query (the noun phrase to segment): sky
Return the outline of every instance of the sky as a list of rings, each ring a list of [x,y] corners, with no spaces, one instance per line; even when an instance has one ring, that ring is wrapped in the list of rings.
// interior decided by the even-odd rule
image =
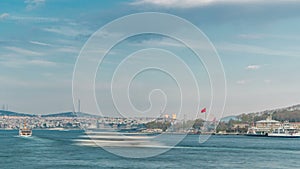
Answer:
[[[227,94],[223,116],[252,112],[292,105],[300,103],[300,69],[300,2],[295,0],[275,0],[271,1],[247,0],[136,0],[109,1],[85,0],[0,0],[0,105],[9,105],[9,110],[37,114],[44,114],[65,111],[72,111],[73,107],[72,92],[72,81],[75,64],[80,51],[89,38],[99,29],[114,20],[130,14],[146,12],[158,12],[171,14],[183,18],[198,27],[207,37],[216,49],[222,63],[226,77]],[[195,59],[194,53],[179,42],[169,37],[152,34],[145,34],[127,38],[116,45],[105,58],[97,73],[95,95],[103,113],[112,114],[118,110],[111,103],[110,88],[110,81],[113,74],[124,57],[142,49],[151,48],[159,48],[167,51],[171,51],[184,61],[192,71],[199,86],[201,103],[200,107],[210,107],[211,91],[208,74],[203,64]],[[142,112],[152,113],[151,115],[158,116],[162,108],[165,107],[165,113],[171,114],[179,108],[178,101],[180,97],[180,90],[171,77],[159,71],[151,70],[138,75],[132,82],[129,93],[134,106]],[[169,55],[160,51],[154,51],[151,55],[144,53],[129,59],[125,70],[132,70],[145,63],[164,63],[176,67],[176,59],[167,60]],[[96,110],[91,109],[87,104],[82,103],[81,111],[97,114]],[[122,91],[129,86],[118,79],[116,89]],[[149,94],[153,90],[152,100],[157,108],[148,110],[151,105]],[[191,98],[186,101],[195,103],[199,101]],[[167,95],[168,104],[164,107],[164,100]],[[184,79],[185,75],[179,74],[178,78]],[[123,106],[123,112],[131,110]],[[152,89],[162,89],[163,93]],[[88,102],[83,98],[81,102]]]

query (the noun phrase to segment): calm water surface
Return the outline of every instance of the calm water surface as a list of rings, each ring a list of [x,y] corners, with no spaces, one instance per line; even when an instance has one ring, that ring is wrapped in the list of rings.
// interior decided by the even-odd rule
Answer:
[[[173,149],[165,153],[158,156],[144,159],[130,159],[116,156],[100,148],[76,145],[74,141],[83,135],[83,131],[51,131],[33,130],[33,137],[27,138],[18,137],[18,131],[0,131],[0,169],[51,169],[104,168],[199,168],[279,168],[300,168],[300,138],[271,138],[239,136],[212,136],[206,143],[198,144],[198,135],[189,135],[177,146]]]

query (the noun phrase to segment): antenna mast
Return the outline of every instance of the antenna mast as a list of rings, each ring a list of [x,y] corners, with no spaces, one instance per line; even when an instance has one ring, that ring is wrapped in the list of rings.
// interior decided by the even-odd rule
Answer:
[[[78,99],[78,112],[79,114],[81,112],[80,107],[81,109],[80,104],[80,99]]]

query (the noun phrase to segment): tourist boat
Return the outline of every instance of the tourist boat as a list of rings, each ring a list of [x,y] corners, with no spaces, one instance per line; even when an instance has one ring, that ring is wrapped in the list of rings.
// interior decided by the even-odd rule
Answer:
[[[25,137],[29,137],[32,136],[32,130],[31,129],[27,127],[26,122],[25,122],[22,129],[21,127],[19,130],[19,136]]]
[[[264,137],[268,136],[269,132],[270,134],[274,128],[278,128],[282,125],[281,124],[279,121],[273,120],[271,115],[265,120],[261,120],[256,122],[256,125],[248,129],[247,136],[260,136]]]
[[[298,130],[294,127],[287,121],[286,121],[283,123],[278,122],[280,121],[272,120],[272,116],[270,116],[265,120],[257,121],[256,124],[256,126],[254,126],[248,129],[247,136],[253,136],[272,137],[284,137],[293,138],[300,137],[300,134]]]
[[[246,136],[259,136],[264,137],[268,136],[268,134],[269,130],[264,128],[252,127],[248,129]]]
[[[268,133],[268,137],[284,137],[295,138],[300,137],[300,133],[299,132],[295,127],[291,126],[291,124],[287,121],[285,121],[282,125],[281,127],[275,129],[270,133]]]

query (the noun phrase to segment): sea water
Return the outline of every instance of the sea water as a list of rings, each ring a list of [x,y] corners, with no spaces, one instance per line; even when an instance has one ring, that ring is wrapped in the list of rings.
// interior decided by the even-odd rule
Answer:
[[[7,169],[76,169],[81,168],[85,169],[94,168],[190,168],[278,168],[300,168],[300,138],[278,138],[258,137],[236,136],[211,136],[207,142],[200,144],[198,135],[189,135],[179,144],[171,150],[157,156],[143,159],[135,159],[120,157],[110,153],[99,147],[80,145],[75,142],[84,135],[84,131],[77,130],[63,131],[37,130],[33,130],[33,136],[25,138],[18,136],[18,131],[1,130],[0,133],[0,169]]]

